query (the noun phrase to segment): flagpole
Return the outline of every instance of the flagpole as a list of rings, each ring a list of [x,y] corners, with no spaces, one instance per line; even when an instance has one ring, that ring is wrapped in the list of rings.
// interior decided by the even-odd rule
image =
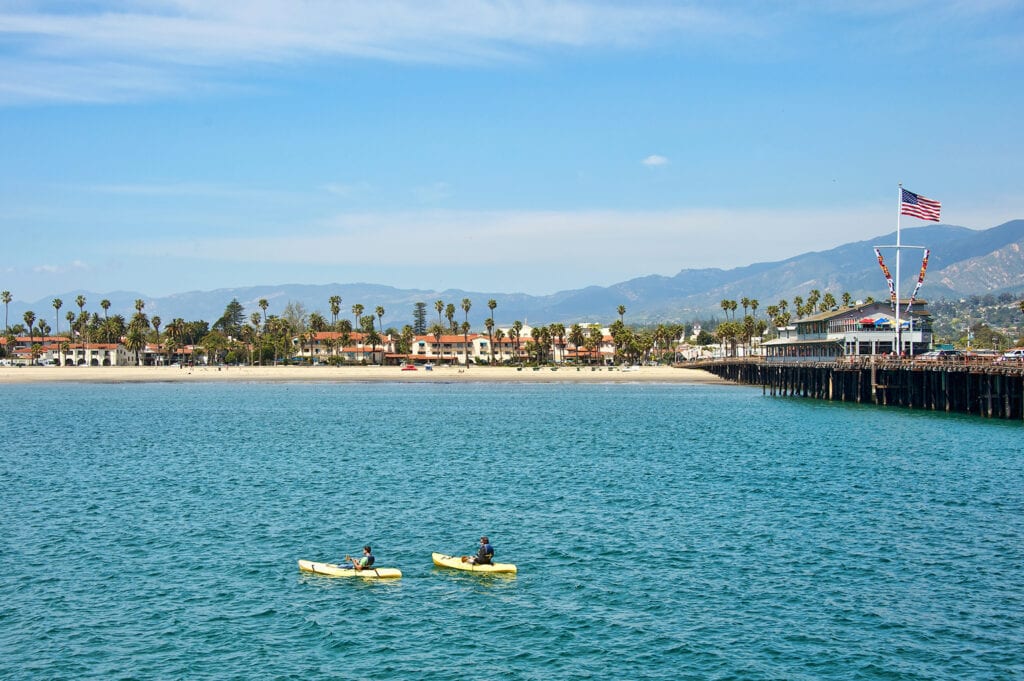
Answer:
[[[896,332],[896,357],[902,357],[902,339],[900,313],[900,255],[901,239],[900,224],[902,208],[902,183],[898,183],[898,198],[897,219],[896,242],[895,289],[895,310]]]

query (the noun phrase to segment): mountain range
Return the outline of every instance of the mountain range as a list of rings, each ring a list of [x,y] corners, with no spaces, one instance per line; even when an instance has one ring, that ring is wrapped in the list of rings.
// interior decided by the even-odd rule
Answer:
[[[685,269],[673,276],[649,275],[604,287],[592,286],[536,296],[519,293],[406,289],[363,283],[316,285],[291,284],[255,286],[186,292],[158,298],[127,290],[104,293],[69,291],[30,302],[12,301],[9,312],[12,325],[30,308],[40,317],[51,318],[53,297],[63,298],[65,310],[75,310],[75,297],[86,295],[86,310],[99,310],[100,299],[111,300],[110,314],[132,315],[136,298],[144,300],[147,315],[160,315],[165,324],[173,318],[218,320],[231,300],[236,298],[248,313],[258,311],[257,302],[265,298],[269,303],[268,314],[279,314],[289,301],[301,303],[308,312],[318,311],[330,320],[328,299],[335,294],[342,297],[342,318],[350,318],[352,304],[363,304],[368,315],[379,305],[385,307],[384,325],[400,327],[411,322],[415,302],[426,302],[429,320],[434,314],[435,300],[456,304],[458,320],[464,318],[459,304],[465,297],[473,301],[469,321],[477,331],[489,315],[487,300],[496,300],[495,324],[507,325],[516,320],[534,324],[589,322],[608,323],[616,318],[619,305],[626,306],[628,323],[684,322],[720,316],[722,299],[757,298],[762,308],[781,300],[806,295],[812,289],[831,293],[838,299],[847,291],[855,299],[888,297],[887,286],[872,248],[895,245],[895,232],[869,240],[850,243],[825,251],[804,253],[781,261],[758,263],[731,269]],[[1024,220],[1015,220],[981,231],[946,224],[901,230],[901,243],[908,246],[927,246],[930,250],[929,268],[919,297],[929,300],[1024,291]],[[901,295],[906,298],[913,289],[920,267],[921,249],[908,247],[901,252]],[[895,250],[881,249],[891,272],[895,275]]]

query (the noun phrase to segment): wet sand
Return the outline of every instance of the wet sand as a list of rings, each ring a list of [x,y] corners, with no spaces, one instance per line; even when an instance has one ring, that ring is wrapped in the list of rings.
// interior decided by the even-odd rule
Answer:
[[[219,381],[242,382],[524,382],[633,383],[691,383],[712,384],[728,382],[701,370],[661,366],[639,367],[633,370],[581,367],[542,368],[538,370],[528,368],[474,366],[469,368],[453,366],[436,366],[430,372],[421,367],[414,371],[404,371],[398,366],[338,367],[319,366],[313,367],[291,366],[265,367],[0,367],[0,384],[59,382],[96,382],[119,383],[154,382],[202,382]]]

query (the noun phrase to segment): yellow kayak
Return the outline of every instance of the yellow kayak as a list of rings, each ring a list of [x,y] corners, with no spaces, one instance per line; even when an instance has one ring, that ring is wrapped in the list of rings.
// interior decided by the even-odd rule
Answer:
[[[369,568],[358,571],[350,567],[346,568],[335,564],[315,562],[306,560],[298,560],[299,570],[326,576],[335,577],[387,578],[398,578],[402,577],[401,571],[394,568]]]
[[[517,569],[514,564],[504,563],[495,563],[487,565],[477,565],[467,562],[463,562],[462,557],[458,556],[451,556],[440,553],[434,552],[432,556],[433,563],[437,566],[467,571],[485,573],[516,573]]]

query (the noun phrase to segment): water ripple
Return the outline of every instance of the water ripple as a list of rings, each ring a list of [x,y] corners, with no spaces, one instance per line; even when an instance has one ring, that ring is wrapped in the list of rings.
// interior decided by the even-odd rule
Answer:
[[[1019,425],[760,396],[760,391],[716,386],[588,385],[12,385],[0,395],[8,442],[0,453],[0,650],[0,678],[453,678],[486,673],[496,678],[891,679],[1013,678],[1024,668],[1024,462]],[[380,563],[402,568],[402,581],[342,580],[298,573],[296,558],[338,559],[372,540]],[[430,551],[470,552],[481,532],[493,537],[500,559],[520,564],[515,577],[471,575],[432,567]]]

